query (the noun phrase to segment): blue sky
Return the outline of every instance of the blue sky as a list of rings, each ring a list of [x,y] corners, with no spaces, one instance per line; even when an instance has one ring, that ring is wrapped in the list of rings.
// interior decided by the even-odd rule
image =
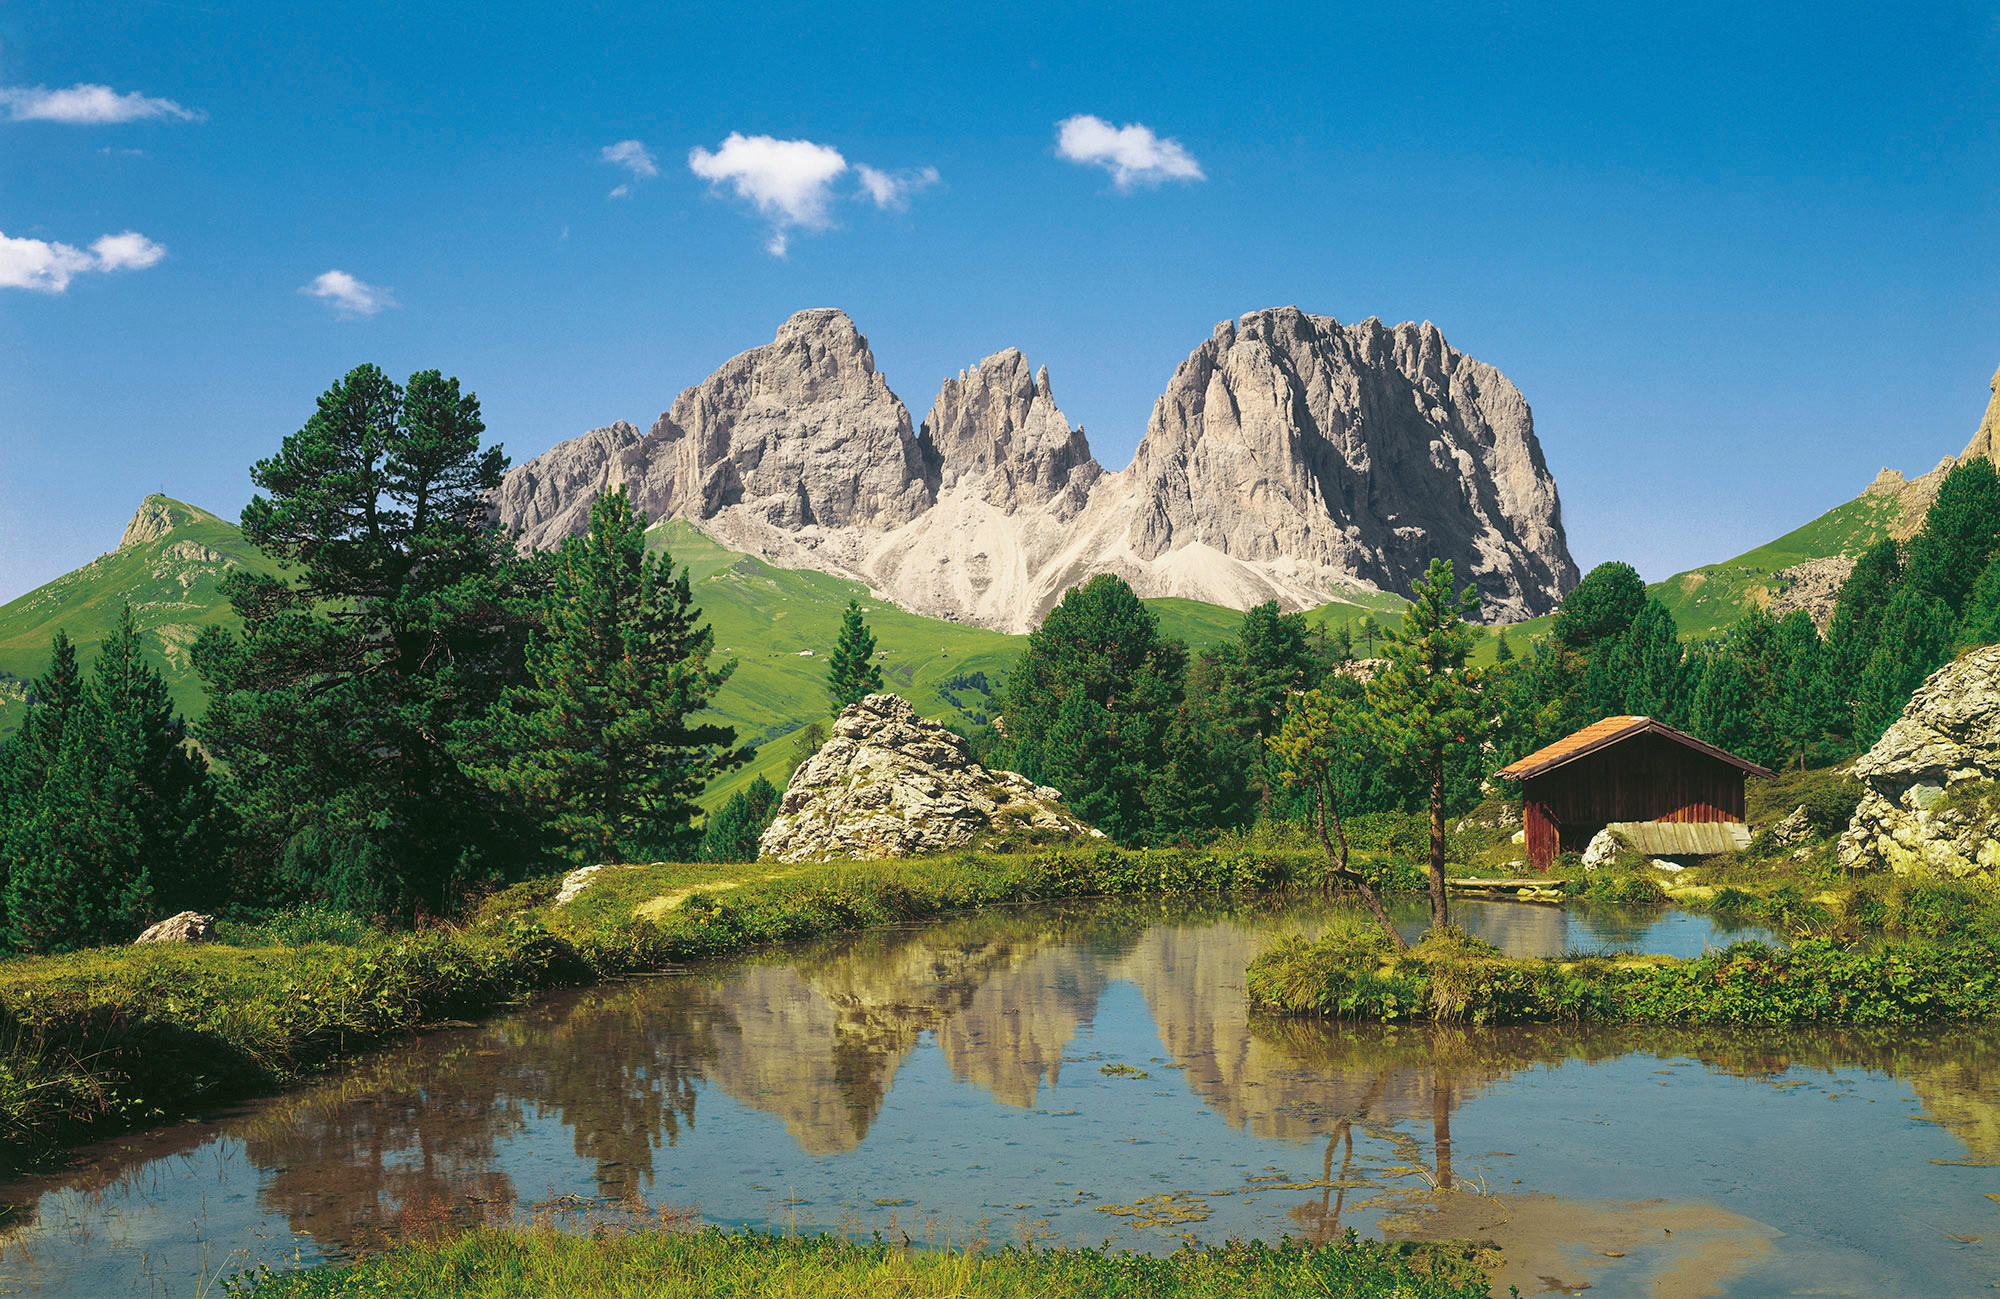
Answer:
[[[1883,463],[1914,472],[1959,449],[1977,424],[2000,348],[2000,10],[1990,3],[1877,6],[1344,5],[620,5],[226,4],[18,0],[0,9],[0,518],[0,600],[109,550],[141,495],[159,489],[233,517],[250,494],[247,467],[306,419],[316,393],[357,362],[457,373],[482,399],[489,428],[517,460],[618,417],[646,425],[688,385],[807,305],[844,307],[869,337],[888,380],[920,420],[943,376],[1010,344],[1050,368],[1057,399],[1111,468],[1124,466],[1171,371],[1220,319],[1287,302],[1340,318],[1433,319],[1456,347],[1502,368],[1531,401],[1579,563],[1626,558],[1650,578],[1738,553],[1854,495]],[[1090,116],[1066,151],[1058,124]]]

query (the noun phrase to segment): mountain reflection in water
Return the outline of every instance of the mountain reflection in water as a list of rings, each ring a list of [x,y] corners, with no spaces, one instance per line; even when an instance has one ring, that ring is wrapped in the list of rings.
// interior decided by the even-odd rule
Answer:
[[[202,1259],[244,1250],[228,1267],[341,1255],[425,1226],[506,1218],[560,1197],[697,1205],[711,1221],[854,1229],[931,1227],[954,1240],[1004,1235],[1169,1249],[1184,1238],[1296,1234],[1324,1241],[1345,1230],[1495,1241],[1507,1257],[1501,1285],[1653,1294],[1770,1293],[1975,1275],[1994,1224],[2000,1109],[1993,1027],[1864,1032],[1564,1027],[1504,1029],[1330,1025],[1251,1016],[1241,993],[1244,966],[1277,931],[1321,926],[1340,909],[1322,900],[1242,907],[1115,901],[993,911],[921,927],[881,930],[754,960],[548,998],[487,1026],[432,1035],[377,1056],[329,1083],[218,1118],[92,1147],[82,1167],[8,1186],[0,1281],[57,1295],[187,1291]],[[1460,909],[1490,939],[1521,953],[1648,938],[1647,918],[1497,904]],[[1726,940],[1690,918],[1664,914],[1674,942]],[[1195,1216],[1159,1221],[1135,1202],[1169,1192]],[[1839,1185],[1843,1209],[1815,1203]]]

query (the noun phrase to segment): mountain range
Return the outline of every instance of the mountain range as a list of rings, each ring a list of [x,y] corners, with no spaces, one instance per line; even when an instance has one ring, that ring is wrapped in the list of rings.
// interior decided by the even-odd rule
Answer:
[[[618,470],[653,467],[686,456],[706,477],[680,469],[646,490],[677,491],[688,481],[721,483],[717,507],[698,522],[679,515],[653,525],[648,540],[688,570],[720,652],[739,661],[713,711],[748,739],[769,745],[754,765],[709,790],[716,801],[758,774],[781,775],[788,748],[782,738],[824,712],[824,659],[848,599],[860,599],[877,634],[887,683],[926,714],[962,726],[978,725],[994,710],[994,693],[1023,645],[1021,635],[932,615],[880,597],[878,583],[832,562],[787,564],[748,551],[727,538],[773,536],[784,542],[779,559],[838,555],[840,546],[873,537],[874,555],[917,555],[952,519],[984,519],[992,530],[985,553],[1024,556],[1051,543],[1016,524],[1053,529],[1055,543],[1122,522],[1129,537],[1156,517],[1133,509],[1131,487],[1117,482],[1185,482],[1160,496],[1158,526],[1170,537],[1199,526],[1187,513],[1199,483],[1216,481],[1225,468],[1187,450],[1186,430],[1269,427],[1277,393],[1292,391],[1296,369],[1252,393],[1243,365],[1227,358],[1241,343],[1240,327],[1224,326],[1176,375],[1174,410],[1155,410],[1154,429],[1174,429],[1117,476],[1100,468],[1055,404],[1046,372],[1030,372],[1019,352],[996,354],[945,382],[914,446],[916,480],[904,477],[911,460],[891,461],[891,473],[864,473],[858,456],[853,480],[866,480],[845,505],[803,491],[797,528],[759,521],[764,457],[750,464],[680,446],[690,426],[708,431],[710,447],[743,447],[766,434],[781,443],[802,425],[789,421],[772,388],[749,400],[767,348],[739,357],[708,383],[684,393],[662,421],[680,434],[653,440],[627,424],[585,435],[521,467],[507,480],[506,508],[520,512],[532,543],[553,544],[587,518],[589,503]],[[122,604],[131,603],[155,659],[162,665],[179,708],[198,716],[206,703],[187,656],[195,635],[206,624],[235,622],[218,584],[234,570],[277,571],[233,524],[184,501],[148,496],[123,532],[116,550],[0,607],[0,735],[19,723],[29,681],[47,667],[49,640],[59,628],[77,641],[86,661],[115,622]],[[1737,558],[1668,577],[1648,589],[1673,611],[1684,636],[1715,635],[1751,608],[1807,607],[1824,616],[1839,579],[1862,549],[1885,536],[1909,537],[1951,466],[1970,456],[1992,458],[2000,440],[2000,373],[1981,426],[1958,456],[1908,480],[1886,469],[1856,498]],[[1272,597],[1283,562],[1236,558],[1222,548],[1249,544],[1226,537],[1168,548],[1149,565],[1135,546],[1124,572],[1142,577],[1194,568],[1184,553],[1199,546],[1241,565],[1221,571],[1241,575],[1243,588],[1204,588],[1222,599],[1155,597],[1147,601],[1168,633],[1198,648],[1233,636],[1242,607]],[[841,349],[851,363],[843,382],[861,390],[899,450],[910,432],[856,333]],[[1311,617],[1332,628],[1369,616],[1394,620],[1401,597],[1359,583],[1331,589]],[[1485,408],[1512,385],[1455,353],[1433,355],[1468,397],[1456,409]],[[1347,338],[1407,331],[1420,346],[1428,326],[1324,326],[1305,316],[1287,327],[1294,342],[1255,345],[1266,357],[1304,345],[1303,332],[1333,348],[1332,329]],[[1310,379],[1296,386],[1310,396],[1289,418],[1298,428],[1341,406]],[[837,339],[852,330],[838,313],[806,313],[800,345],[830,329]],[[1520,405],[1520,445],[1532,452],[1516,490],[1547,478]],[[899,508],[910,512],[902,524],[804,522]],[[931,557],[933,566],[964,575],[974,554],[967,546]],[[1395,525],[1373,519],[1340,537],[1394,537]],[[1308,465],[1299,497],[1277,493],[1285,502],[1325,500]],[[806,372],[839,371],[836,356],[796,363]],[[1560,521],[1551,484],[1547,520],[1560,542]],[[811,388],[822,415],[833,407],[824,385]],[[1517,625],[1522,639],[1547,625],[1545,616]],[[1226,424],[1211,408],[1225,400],[1239,415]],[[1159,469],[1159,457],[1175,446],[1176,473]],[[839,438],[825,421],[810,427],[815,437]],[[1269,486],[1260,510],[1265,516],[1293,508],[1271,506]],[[1494,571],[1535,572],[1527,559]],[[1215,518],[1219,534],[1242,520]],[[1473,499],[1456,516],[1476,519]],[[872,571],[895,576],[884,560]]]
[[[1498,370],[1453,350],[1433,324],[1343,323],[1286,306],[1221,322],[1173,373],[1128,468],[1108,473],[1057,405],[1048,373],[1008,348],[945,380],[920,427],[877,369],[866,339],[840,310],[797,312],[768,344],[742,353],[678,396],[644,433],[623,420],[586,433],[514,468],[496,496],[497,516],[530,546],[549,547],[584,527],[596,496],[621,484],[650,519],[688,519],[725,544],[783,567],[839,573],[911,611],[1015,633],[1029,630],[1069,587],[1097,572],[1118,573],[1142,596],[1187,598],[1239,609],[1274,598],[1287,610],[1406,590],[1434,557],[1448,559],[1481,592],[1488,621],[1513,621],[1550,611],[1578,578],[1526,399]]]

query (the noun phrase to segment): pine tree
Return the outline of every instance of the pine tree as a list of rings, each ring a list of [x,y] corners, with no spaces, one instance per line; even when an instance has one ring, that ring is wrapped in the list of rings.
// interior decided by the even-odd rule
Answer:
[[[9,754],[7,828],[4,837],[6,915],[11,942],[29,950],[50,951],[131,938],[161,902],[176,910],[219,901],[222,825],[205,765],[185,744],[185,727],[172,708],[164,681],[143,657],[139,633],[127,605],[85,682],[77,670],[73,646],[61,635],[52,647],[52,667],[37,684],[38,703]]]
[[[1497,635],[1495,651],[1495,664],[1505,664],[1515,660],[1515,653],[1511,646],[1505,629],[1501,628]]]
[[[1968,595],[1959,626],[1957,641],[1960,646],[1979,646],[2000,643],[2000,554],[1996,554],[1981,573]]]
[[[1968,593],[2000,545],[2000,475],[1991,461],[1977,456],[1961,462],[1947,473],[1916,537],[1912,539],[1905,577],[1906,584],[1943,602],[1955,615],[1964,607]]]
[[[1560,647],[1574,651],[1586,651],[1625,632],[1637,617],[1647,601],[1643,580],[1629,564],[1613,561],[1598,565],[1565,597],[1553,621],[1552,635]]]
[[[1481,673],[1465,664],[1474,639],[1463,619],[1477,611],[1478,597],[1474,587],[1453,595],[1453,566],[1447,561],[1433,560],[1413,590],[1411,605],[1384,648],[1389,665],[1365,687],[1370,714],[1365,728],[1392,764],[1411,773],[1427,787],[1430,822],[1429,879],[1432,929],[1442,929],[1449,921],[1444,881],[1446,780],[1451,751],[1467,744],[1477,750],[1485,721],[1481,709]]]
[[[1364,729],[1355,700],[1336,691],[1314,690],[1290,702],[1282,728],[1267,745],[1282,782],[1307,794],[1316,831],[1332,868],[1342,880],[1355,886],[1372,915],[1398,951],[1408,946],[1392,923],[1364,873],[1351,869],[1348,839],[1344,829],[1340,774],[1344,755],[1355,747]]]
[[[498,738],[505,760],[486,769],[489,778],[542,812],[575,859],[635,861],[687,855],[695,849],[694,800],[710,779],[746,760],[731,727],[689,721],[708,706],[734,669],[734,660],[712,665],[713,632],[699,621],[685,569],[677,572],[668,553],[646,556],[645,518],[632,510],[623,487],[598,497],[586,534],[566,540],[556,556],[541,627],[531,638],[526,657],[532,684],[509,691]]]
[[[843,615],[841,628],[829,660],[827,690],[835,714],[882,689],[883,681],[879,667],[871,661],[876,648],[876,640],[863,619],[863,612],[857,601],[851,599]]]
[[[760,853],[760,836],[776,815],[780,798],[779,791],[760,774],[747,789],[736,791],[705,824],[698,856],[703,861],[723,863],[754,862]]]
[[[1902,561],[1896,542],[1884,538],[1862,553],[1839,593],[1822,656],[1822,686],[1835,734],[1843,740],[1853,735],[1853,711],[1862,674],[1873,655],[1884,613],[1902,580]]]
[[[1725,647],[1704,654],[1696,671],[1696,682],[1691,702],[1689,722],[1692,735],[1728,752],[1756,760],[1759,720],[1759,700],[1752,677],[1742,658]]]
[[[1803,610],[1794,610],[1778,622],[1776,655],[1771,692],[1767,705],[1781,758],[1803,769],[1822,754],[1832,718],[1825,688],[1822,640],[1810,615]]]
[[[1121,579],[1104,573],[1071,590],[1029,638],[1027,647],[1009,679],[1002,717],[1021,772],[1060,791],[1077,814],[1123,842],[1143,842],[1154,832],[1146,787],[1164,764],[1164,738],[1181,696],[1187,661],[1184,646],[1161,637],[1156,619]]]
[[[1929,674],[1949,660],[1954,619],[1945,601],[1911,585],[1898,592],[1885,611],[1876,647],[1857,684],[1854,711],[1855,740],[1860,748],[1870,747],[1902,713],[1914,691]]]
[[[242,512],[244,536],[287,568],[284,576],[233,574],[223,585],[244,625],[240,635],[210,627],[194,647],[211,702],[198,733],[224,769],[228,801],[241,815],[248,842],[292,895],[319,896],[361,912],[447,911],[469,882],[515,875],[540,861],[537,837],[521,834],[522,809],[483,781],[477,768],[491,756],[497,702],[504,690],[523,681],[525,636],[539,617],[539,590],[550,560],[517,561],[512,542],[491,519],[490,498],[507,464],[499,447],[482,449],[478,400],[435,371],[418,373],[404,387],[364,364],[320,396],[314,416],[250,473],[260,492]]]

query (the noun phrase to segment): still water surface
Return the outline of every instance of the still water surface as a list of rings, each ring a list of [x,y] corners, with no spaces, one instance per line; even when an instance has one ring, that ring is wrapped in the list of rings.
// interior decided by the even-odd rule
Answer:
[[[1243,967],[1277,932],[1320,928],[1338,909],[1324,900],[1240,906],[1127,901],[1000,910],[540,1000],[520,1013],[386,1051],[318,1087],[154,1133],[99,1144],[63,1173],[0,1186],[0,1289],[50,1295],[195,1294],[218,1273],[341,1257],[417,1227],[619,1202],[692,1207],[708,1222],[958,1241],[1054,1241],[1167,1251],[1185,1239],[1372,1234],[1495,1240],[1508,1260],[1496,1290],[1604,1295],[1976,1294],[2000,1283],[2000,1033],[1990,1026],[1869,1032],[1554,1028],[1391,1028],[1271,1022],[1245,1011]],[[1687,914],[1459,903],[1459,919],[1515,955],[1609,946],[1686,955],[1742,937]]]

